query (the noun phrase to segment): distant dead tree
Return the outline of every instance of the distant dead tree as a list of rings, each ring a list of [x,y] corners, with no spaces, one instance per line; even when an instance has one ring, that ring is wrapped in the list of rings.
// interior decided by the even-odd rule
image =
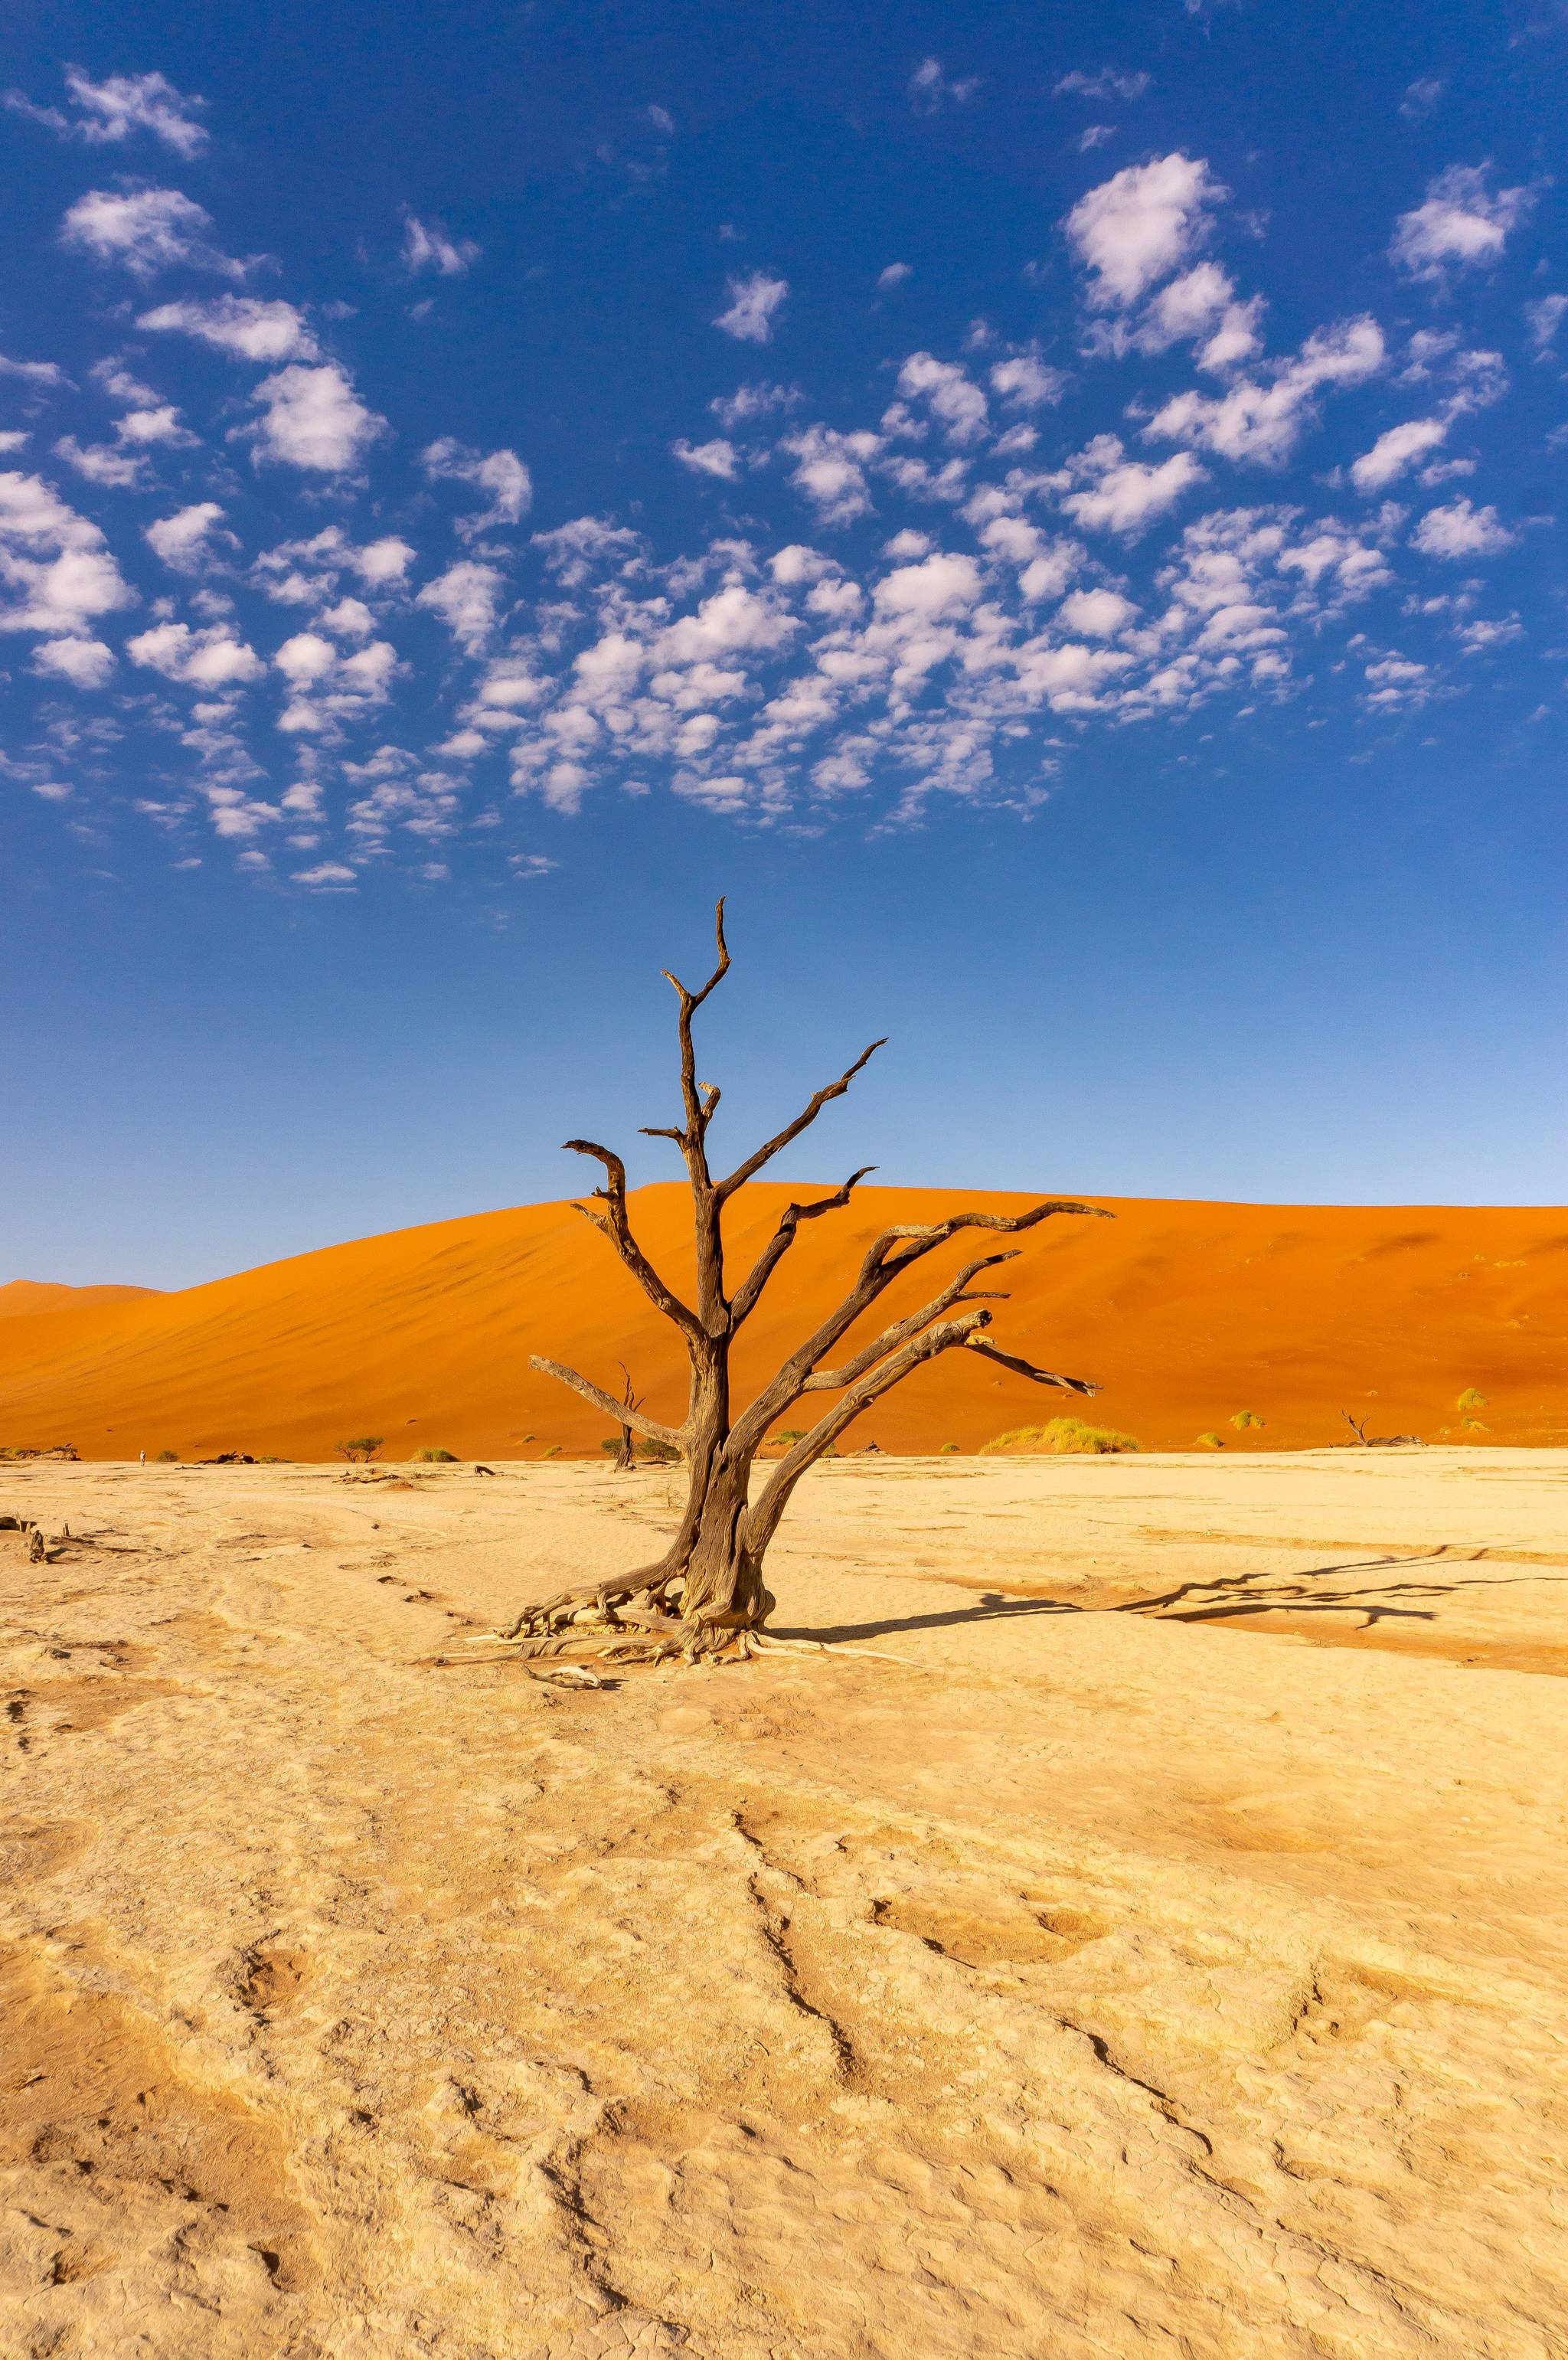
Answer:
[[[530,1363],[627,1428],[679,1452],[688,1470],[687,1503],[670,1546],[656,1562],[525,1608],[504,1633],[528,1655],[556,1655],[584,1644],[621,1660],[706,1659],[749,1652],[776,1601],[763,1581],[763,1557],[796,1484],[865,1409],[927,1361],[962,1346],[1034,1382],[1087,1395],[1098,1389],[1090,1380],[1056,1374],[1002,1350],[985,1338],[996,1294],[974,1292],[970,1282],[1014,1255],[1007,1251],[969,1261],[920,1308],[897,1319],[834,1367],[822,1365],[859,1318],[911,1267],[963,1229],[1018,1233],[1058,1213],[1094,1215],[1100,1209],[1062,1200],[1043,1202],[1017,1216],[962,1211],[932,1224],[891,1226],[869,1245],[850,1290],[743,1409],[731,1403],[731,1348],[805,1223],[845,1207],[872,1167],[863,1167],[829,1196],[786,1205],[772,1236],[733,1289],[726,1276],[722,1222],[730,1200],[847,1088],[883,1042],[873,1043],[839,1078],[816,1091],[803,1111],[722,1179],[711,1172],[706,1141],[721,1091],[697,1079],[691,1020],[729,970],[722,899],[715,912],[717,967],[696,992],[665,971],[677,995],[683,1121],[642,1134],[673,1141],[686,1162],[697,1246],[695,1301],[683,1301],[655,1268],[629,1228],[625,1163],[614,1150],[580,1139],[566,1147],[600,1163],[607,1178],[582,1211],[603,1234],[661,1315],[679,1330],[691,1365],[687,1416],[679,1427],[659,1421],[632,1398],[629,1378],[620,1401],[576,1371],[537,1354]],[[815,1424],[792,1439],[754,1502],[749,1496],[754,1459],[778,1420],[806,1395],[837,1395]]]
[[[1366,1447],[1387,1447],[1421,1446],[1422,1438],[1412,1434],[1391,1436],[1370,1436],[1366,1433],[1366,1419],[1357,1420],[1346,1410],[1342,1412],[1342,1415],[1350,1426],[1358,1443]]]
[[[631,1471],[636,1465],[633,1427],[623,1420],[619,1427],[619,1444],[614,1462],[615,1472]],[[641,1407],[641,1397],[636,1394],[630,1373],[624,1362],[620,1362],[624,1382],[622,1400],[624,1407],[635,1410]]]

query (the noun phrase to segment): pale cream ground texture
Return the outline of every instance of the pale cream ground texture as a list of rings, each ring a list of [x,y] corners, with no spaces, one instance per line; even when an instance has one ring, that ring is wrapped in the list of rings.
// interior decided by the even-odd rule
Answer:
[[[830,1643],[720,1671],[629,1671],[583,1694],[539,1683],[475,1640],[519,1601],[646,1558],[670,1510],[670,1477],[578,1464],[397,1472],[38,1466],[0,1471],[0,1505],[75,1535],[44,1566],[0,1534],[8,1685],[0,1961],[0,2353],[33,2360],[591,2360],[633,2353],[717,2360],[1549,2360],[1568,2351],[1567,1453],[1432,1451],[1079,1460],[843,1460],[807,1480],[771,1559],[779,1631]]]

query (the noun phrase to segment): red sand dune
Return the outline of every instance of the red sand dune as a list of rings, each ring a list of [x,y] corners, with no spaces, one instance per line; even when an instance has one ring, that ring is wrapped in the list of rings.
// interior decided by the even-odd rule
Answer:
[[[0,1285],[0,1317],[32,1317],[51,1313],[95,1308],[107,1305],[148,1297],[155,1290],[128,1285],[109,1284],[79,1286],[55,1283],[17,1280]]]
[[[616,1391],[625,1360],[654,1414],[677,1420],[684,1408],[683,1354],[607,1247],[566,1203],[486,1213],[344,1244],[189,1290],[7,1318],[0,1326],[0,1445],[75,1444],[85,1458],[122,1458],[167,1447],[191,1458],[227,1449],[322,1459],[343,1435],[381,1433],[388,1459],[437,1444],[465,1457],[595,1452],[609,1422],[526,1365],[531,1350],[566,1360]],[[1568,1209],[1292,1207],[1105,1198],[1115,1221],[1056,1218],[1020,1240],[1021,1257],[996,1277],[1014,1299],[996,1306],[996,1339],[1042,1364],[1101,1380],[1096,1414],[1153,1448],[1186,1448],[1211,1428],[1234,1450],[1320,1446],[1345,1437],[1341,1408],[1366,1415],[1371,1431],[1461,1441],[1455,1398],[1472,1385],[1488,1396],[1479,1442],[1568,1443]],[[967,1207],[1019,1210],[1029,1197],[866,1187],[847,1211],[804,1229],[736,1349],[736,1380],[743,1390],[837,1296],[865,1244],[883,1226]],[[1076,1405],[959,1351],[923,1370],[866,1415],[849,1439],[903,1452],[964,1448]],[[633,1224],[677,1284],[690,1270],[685,1191],[669,1183],[636,1192]],[[756,1251],[796,1186],[755,1185],[735,1200],[728,1227],[733,1273]],[[964,1258],[961,1236],[883,1298],[888,1316],[913,1306]],[[1244,1408],[1267,1421],[1243,1436],[1226,1422]]]

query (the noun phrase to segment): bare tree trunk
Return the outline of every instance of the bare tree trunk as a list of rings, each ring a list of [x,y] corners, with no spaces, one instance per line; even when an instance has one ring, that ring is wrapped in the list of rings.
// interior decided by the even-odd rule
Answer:
[[[716,911],[717,967],[696,993],[666,974],[678,996],[683,1122],[644,1134],[672,1140],[682,1152],[691,1193],[696,1253],[696,1303],[685,1304],[655,1270],[630,1230],[625,1164],[615,1152],[582,1139],[566,1144],[604,1165],[606,1184],[578,1207],[607,1239],[659,1311],[681,1332],[691,1366],[687,1415],[679,1428],[650,1417],[634,1393],[628,1372],[620,1402],[579,1372],[537,1354],[531,1362],[615,1417],[624,1438],[617,1466],[628,1463],[633,1431],[679,1449],[688,1470],[687,1503],[670,1546],[657,1562],[524,1609],[503,1636],[520,1641],[523,1655],[554,1655],[585,1646],[624,1659],[711,1659],[748,1651],[776,1603],[763,1579],[764,1557],[795,1485],[863,1410],[925,1362],[952,1349],[972,1349],[1029,1381],[1087,1395],[1097,1389],[1091,1381],[1055,1374],[1000,1350],[985,1338],[994,1294],[972,1290],[970,1281],[1013,1256],[1008,1251],[971,1260],[920,1309],[897,1320],[835,1368],[822,1365],[859,1319],[903,1273],[963,1229],[1019,1232],[1057,1213],[1098,1214],[1101,1208],[1051,1200],[1015,1216],[960,1212],[934,1224],[891,1227],[872,1242],[845,1296],[736,1418],[732,1418],[729,1362],[734,1339],[796,1240],[800,1224],[844,1207],[871,1167],[860,1169],[830,1196],[788,1205],[773,1235],[732,1295],[726,1291],[722,1221],[725,1203],[843,1094],[883,1042],[873,1043],[841,1077],[817,1091],[800,1114],[721,1181],[712,1175],[706,1141],[721,1092],[697,1080],[691,1019],[729,970],[722,900]],[[838,1396],[772,1469],[756,1502],[750,1498],[753,1463],[768,1433],[797,1402],[816,1392]]]

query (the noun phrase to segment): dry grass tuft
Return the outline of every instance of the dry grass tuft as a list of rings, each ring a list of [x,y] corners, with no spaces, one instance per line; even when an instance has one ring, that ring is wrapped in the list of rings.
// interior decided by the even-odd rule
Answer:
[[[1141,1447],[1137,1438],[1117,1430],[1090,1426],[1075,1417],[1063,1415],[1041,1426],[1020,1427],[998,1436],[980,1447],[980,1455],[1031,1455],[1051,1453],[1101,1454],[1138,1451]]]

